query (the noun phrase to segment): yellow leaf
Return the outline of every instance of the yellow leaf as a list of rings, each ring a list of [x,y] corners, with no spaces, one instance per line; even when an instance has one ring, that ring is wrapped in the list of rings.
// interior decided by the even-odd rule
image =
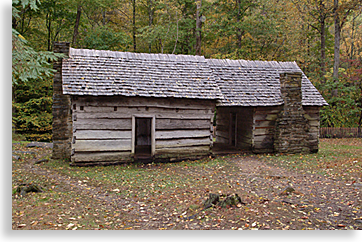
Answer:
[[[20,34],[17,36],[21,38],[24,40],[26,39]]]

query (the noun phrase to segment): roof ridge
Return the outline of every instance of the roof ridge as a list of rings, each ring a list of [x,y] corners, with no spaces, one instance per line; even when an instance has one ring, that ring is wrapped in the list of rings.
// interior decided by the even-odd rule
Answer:
[[[206,58],[204,56],[192,55],[174,54],[152,53],[141,53],[131,52],[115,51],[107,50],[85,49],[81,49],[71,48],[69,53],[70,57],[76,56],[95,57],[105,57],[124,58],[129,59],[152,60],[161,60],[174,61],[178,61],[183,60],[181,61],[200,62],[206,62]]]

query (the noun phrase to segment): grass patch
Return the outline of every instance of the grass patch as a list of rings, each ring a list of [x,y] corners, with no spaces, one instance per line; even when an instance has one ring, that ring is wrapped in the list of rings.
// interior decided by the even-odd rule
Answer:
[[[201,182],[207,182],[206,174],[213,170],[217,169],[227,163],[221,159],[212,159],[206,158],[200,160],[173,163],[130,164],[111,166],[77,167],[71,166],[67,163],[63,161],[52,161],[45,164],[45,166],[56,170],[60,173],[80,180],[80,182],[88,182],[95,186],[107,187],[110,192],[116,189],[120,189],[120,194],[129,197],[135,196],[141,199],[145,199],[151,195],[160,194],[170,194],[177,189],[192,189]]]
[[[362,179],[362,139],[350,138],[348,139],[321,139],[319,152],[315,154],[305,154],[283,155],[277,154],[260,156],[262,160],[270,164],[294,170],[316,174],[319,174],[327,176],[331,178],[340,178],[346,180],[355,180]]]

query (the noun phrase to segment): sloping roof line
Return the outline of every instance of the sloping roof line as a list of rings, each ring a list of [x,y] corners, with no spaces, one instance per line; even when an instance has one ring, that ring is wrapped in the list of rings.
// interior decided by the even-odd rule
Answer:
[[[267,106],[282,105],[283,101],[280,95],[280,86],[279,75],[283,72],[302,72],[302,87],[303,105],[323,106],[328,105],[318,91],[307,78],[295,62],[260,61],[217,59],[207,59],[203,56],[164,54],[158,54],[138,53],[101,50],[78,49],[70,48],[69,58],[63,60],[62,74],[63,78],[63,93],[73,95],[89,95],[98,96],[105,95],[109,96],[116,95],[131,96],[154,97],[192,98],[201,99],[217,99],[220,106]]]
[[[110,51],[104,50],[98,50],[76,49],[70,48],[69,58],[63,60],[62,72],[63,80],[63,93],[73,95],[94,95],[92,96],[106,95],[110,96],[114,95],[131,96],[154,97],[194,98],[199,99],[222,99],[222,95],[219,88],[215,82],[215,78],[206,60],[203,56],[178,55],[166,54],[152,54]]]
[[[105,50],[83,49],[78,49],[70,48],[70,54],[69,52],[70,57],[82,56],[85,57],[109,57],[123,59],[146,60],[150,60],[155,61],[159,60],[163,61],[182,62],[186,61],[189,62],[205,62],[206,60],[204,56],[183,55],[167,54],[142,53],[124,52]]]
[[[223,95],[223,99],[220,101],[219,106],[274,106],[283,104],[283,100],[280,91],[280,74],[284,72],[297,72],[302,73],[302,104],[309,106],[324,106],[328,104],[299,67],[296,62],[259,61],[218,59],[207,59],[208,62],[216,77],[216,81]]]
[[[286,69],[288,68],[293,69],[297,69],[301,72],[302,72],[298,65],[294,62],[288,62],[268,61],[262,61],[244,60],[240,59],[240,60],[219,59],[218,59],[207,59],[207,60],[210,65],[231,66],[237,67],[252,68],[267,68],[282,69]]]

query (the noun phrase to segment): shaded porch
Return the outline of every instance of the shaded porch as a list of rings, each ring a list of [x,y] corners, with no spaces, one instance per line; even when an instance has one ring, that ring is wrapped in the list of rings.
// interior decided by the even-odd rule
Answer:
[[[214,142],[212,149],[212,151],[211,149],[213,155],[225,155],[234,154],[249,153],[253,153],[249,150],[243,149],[227,144],[223,143],[218,143]]]

